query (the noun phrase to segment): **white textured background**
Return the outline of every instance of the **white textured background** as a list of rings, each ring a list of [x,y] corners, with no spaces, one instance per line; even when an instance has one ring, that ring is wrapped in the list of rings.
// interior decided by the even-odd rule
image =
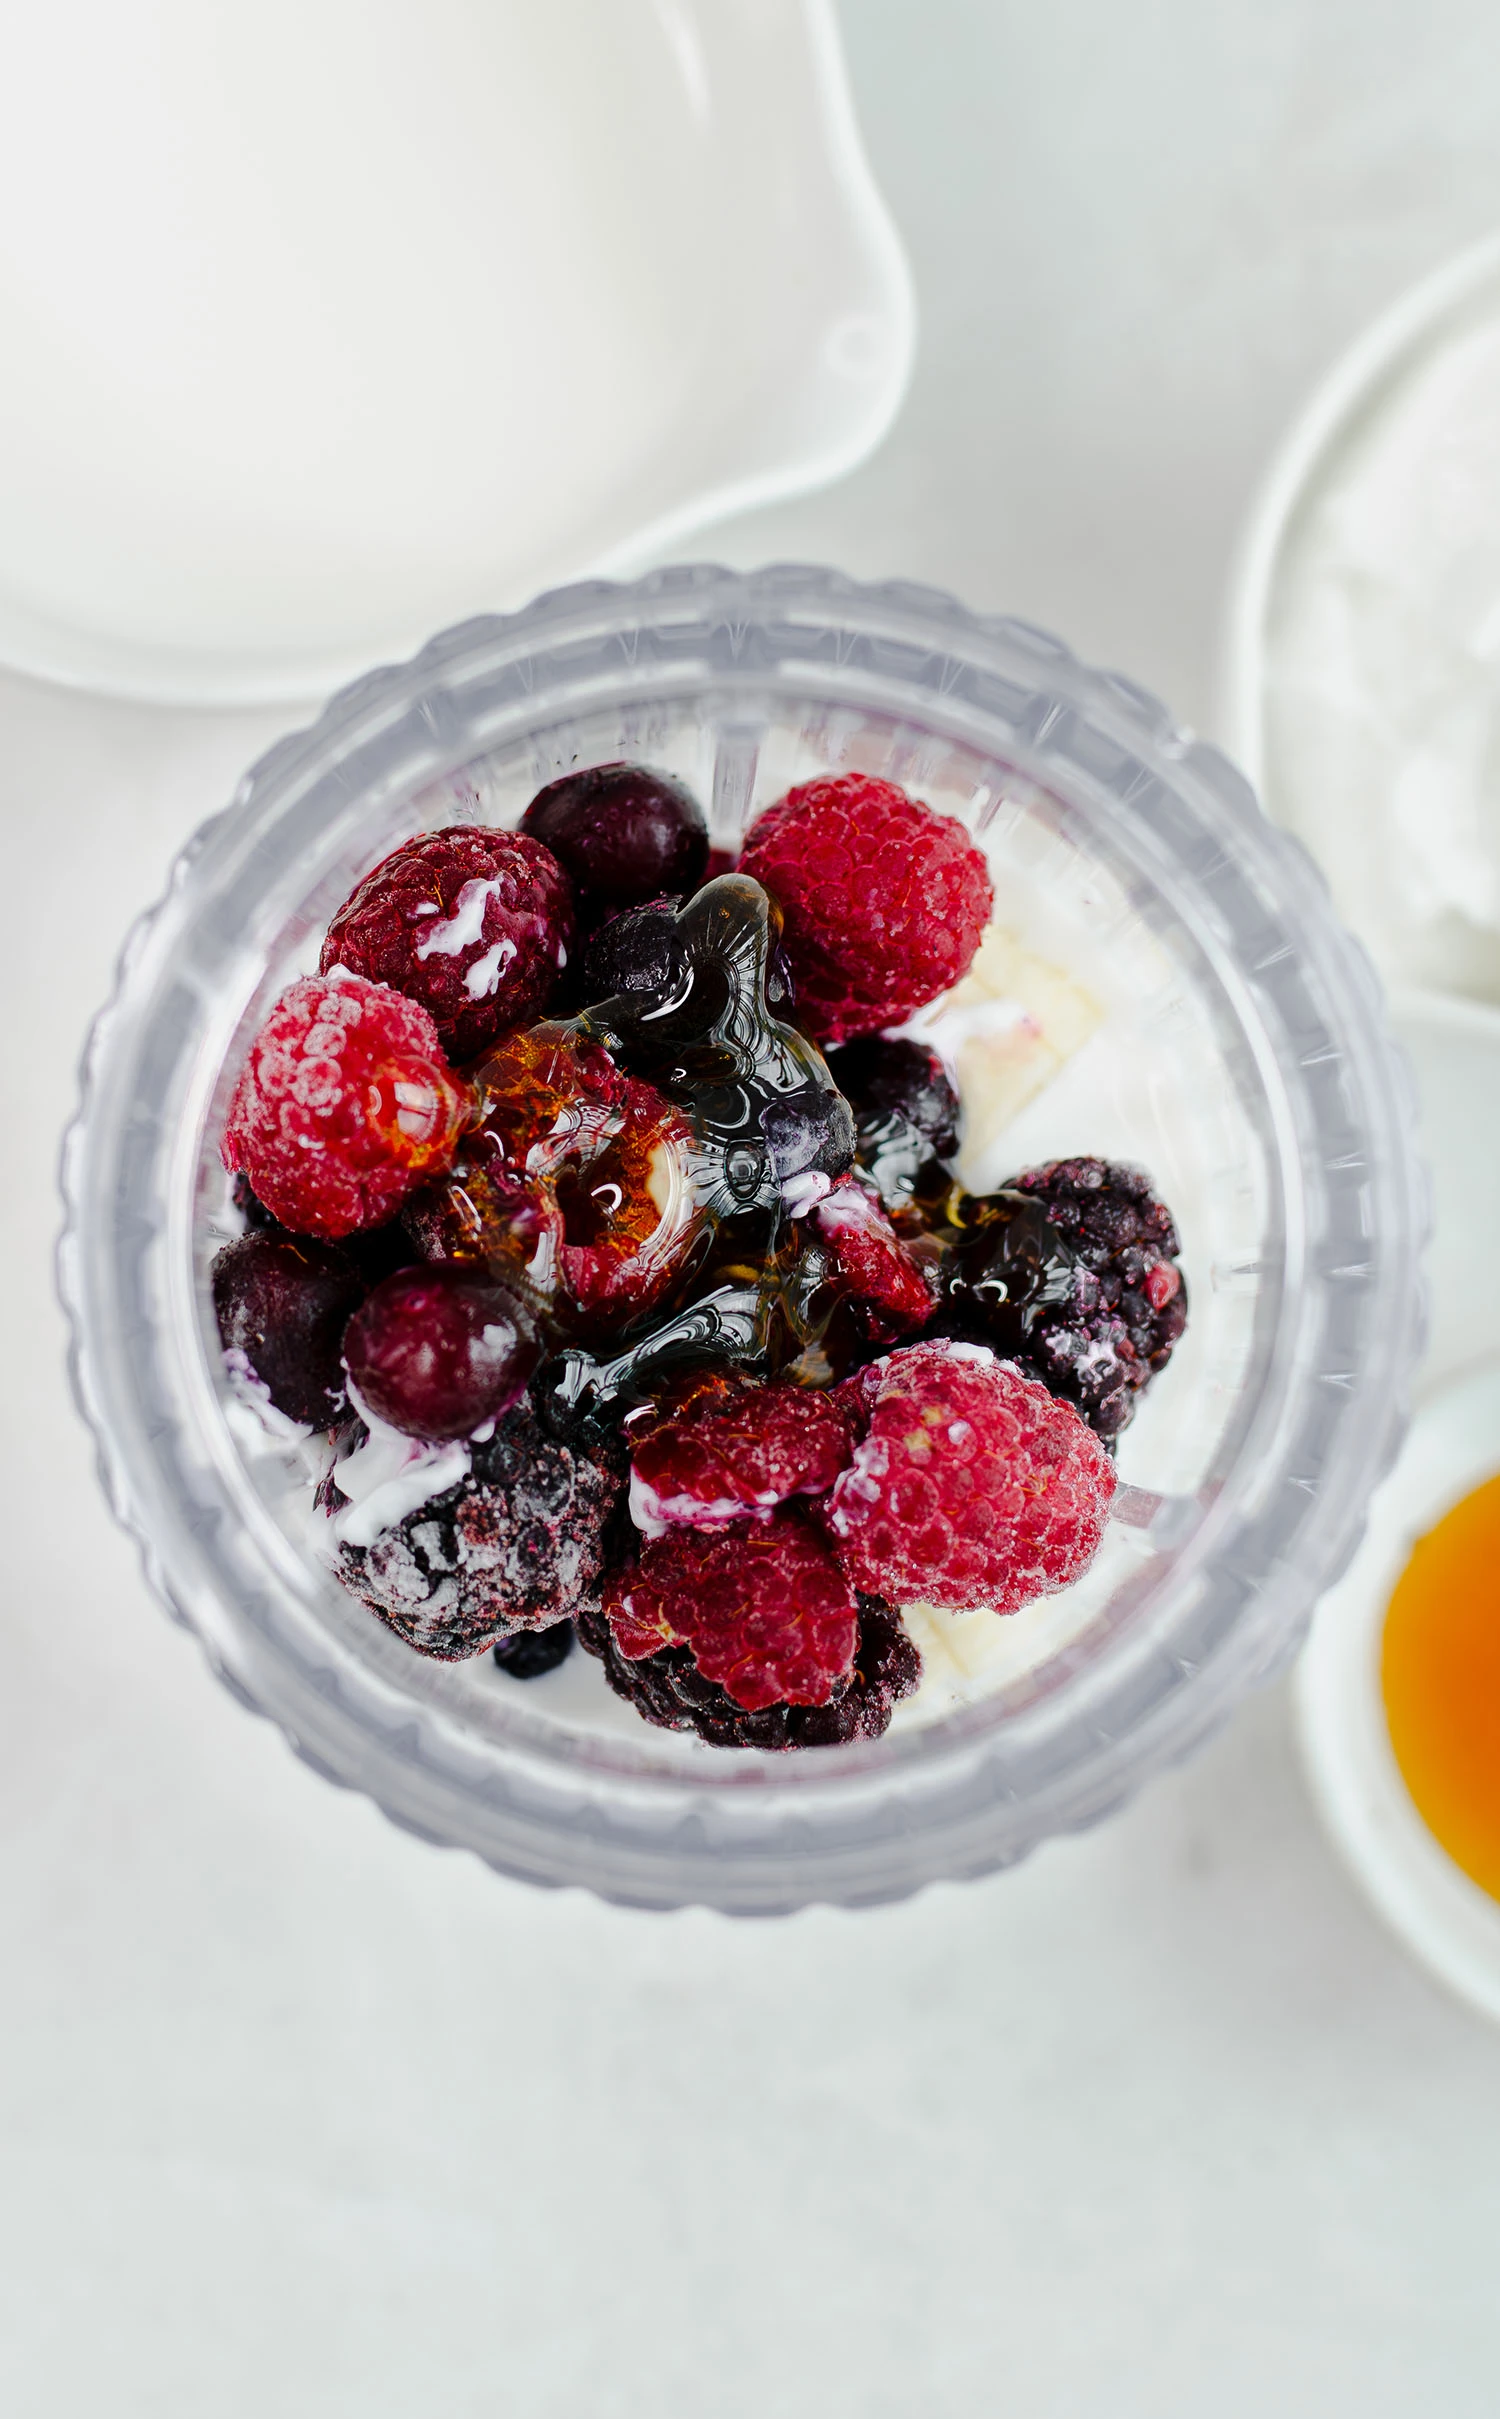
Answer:
[[[206,1679],[195,1648],[162,1621],[103,1510],[65,1397],[42,1269],[54,1219],[47,1175],[78,1045],[129,912],[154,892],[170,851],[283,718],[156,714],[0,678],[0,809],[5,837],[0,1304],[11,1340],[0,1410],[7,1505],[0,1714],[0,2409],[18,2419],[648,2419],[956,2419],[992,2409],[1026,2419],[1492,2418],[1500,2403],[1500,2041],[1410,1971],[1336,1871],[1308,1810],[1281,1696],[1252,1704],[1216,1746],[1101,1833],[1052,1846],[1019,1872],[881,1913],[740,1929],[713,1917],[644,1918],[532,1893],[417,1845],[310,1776]],[[1217,616],[1233,533],[1263,457],[1312,376],[1401,285],[1500,220],[1500,33],[1486,0],[848,0],[844,22],[869,145],[914,257],[924,323],[915,391],[883,455],[835,492],[737,524],[711,547],[743,563],[788,553],[927,578],[1054,626],[1210,725]]]

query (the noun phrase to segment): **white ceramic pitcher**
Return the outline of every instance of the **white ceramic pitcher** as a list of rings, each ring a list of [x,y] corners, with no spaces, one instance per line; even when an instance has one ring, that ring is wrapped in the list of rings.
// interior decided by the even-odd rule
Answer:
[[[508,605],[577,572],[634,563],[708,518],[836,476],[878,441],[898,404],[910,361],[913,310],[902,255],[861,153],[828,0],[256,0],[50,0],[44,9],[1,0],[7,64],[0,86],[0,661],[101,689],[199,701],[313,694],[471,611]]]

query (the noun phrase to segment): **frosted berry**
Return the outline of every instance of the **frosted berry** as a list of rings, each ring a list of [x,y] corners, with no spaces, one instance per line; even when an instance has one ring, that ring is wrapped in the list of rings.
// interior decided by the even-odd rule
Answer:
[[[955,819],[935,812],[894,785],[860,774],[817,780],[792,791],[751,825],[739,869],[764,885],[783,911],[785,944],[803,1026],[818,1039],[835,1042],[900,1022],[962,978],[972,961],[992,906],[992,885],[984,858]]]
[[[613,909],[633,906],[666,893],[687,894],[701,883],[709,850],[704,814],[690,791],[673,777],[619,761],[567,775],[541,789],[523,815],[521,830],[553,852],[574,880],[584,921],[592,921]]]
[[[485,1272],[459,1264],[408,1267],[384,1280],[353,1315],[344,1338],[344,1363],[359,1401],[384,1422],[407,1435],[434,1441],[464,1437],[515,1402],[540,1357],[540,1343],[531,1318],[513,1296],[492,1283]]]
[[[514,1680],[528,1681],[541,1677],[560,1667],[574,1649],[576,1635],[573,1622],[563,1621],[539,1631],[520,1631],[497,1642],[491,1650],[494,1662]]]
[[[655,998],[667,995],[682,978],[687,959],[675,923],[677,901],[665,898],[609,916],[590,937],[583,950],[580,988],[585,1002],[601,1002],[621,994],[639,994]]]
[[[953,1156],[959,1145],[959,1099],[939,1057],[917,1042],[883,1036],[865,1036],[829,1053],[829,1070],[853,1109],[856,1125],[856,1157],[889,1208],[902,1208],[920,1195],[942,1191],[947,1180],[939,1163]]]
[[[922,1327],[932,1315],[933,1296],[919,1263],[897,1235],[880,1202],[857,1181],[847,1179],[813,1210],[812,1219],[829,1260],[829,1280],[852,1306],[857,1330],[867,1342],[881,1344]]]
[[[854,1441],[848,1420],[829,1394],[785,1383],[754,1388],[726,1373],[706,1371],[678,1386],[674,1396],[627,1417],[625,1432],[632,1456],[630,1507],[634,1524],[650,1537],[677,1526],[710,1528],[753,1515],[764,1516],[793,1496],[825,1494],[849,1459]]]
[[[1142,1170],[1090,1157],[1050,1163],[1014,1178],[1012,1191],[1036,1203],[1077,1263],[1071,1300],[1046,1304],[1033,1320],[1027,1348],[1050,1386],[1075,1400],[1098,1432],[1112,1436],[1127,1424],[1146,1385],[1167,1363],[1186,1325],[1187,1291],[1176,1260],[1181,1244],[1170,1213]]]
[[[674,1282],[702,1220],[691,1179],[692,1133],[684,1117],[649,1084],[623,1072],[602,1045],[566,1025],[545,1024],[503,1037],[470,1071],[478,1109],[450,1178],[424,1192],[407,1210],[407,1224],[429,1258],[487,1262],[496,1279],[514,1286],[561,1323],[624,1322],[649,1309]]]
[[[899,1350],[864,1370],[839,1391],[845,1401],[857,1395],[868,1417],[867,1431],[827,1501],[825,1521],[843,1569],[857,1586],[896,1600],[924,1599],[954,1610],[986,1607],[1005,1614],[1080,1577],[1098,1549],[1116,1482],[1105,1448],[1072,1407],[981,1348],[927,1341]]]
[[[388,1221],[418,1184],[451,1161],[468,1098],[444,1059],[432,1020],[424,1009],[391,989],[356,979],[303,978],[281,996],[251,1047],[231,1103],[221,1152],[229,1170],[244,1172],[259,1201],[291,1231],[332,1239]]]
[[[219,1252],[212,1266],[211,1288],[221,1341],[233,1372],[264,1390],[274,1408],[292,1421],[326,1428],[342,1414],[346,1400],[341,1348],[346,1325],[362,1300],[364,1284],[338,1249],[261,1224]]]
[[[789,1750],[878,1738],[888,1728],[895,1702],[915,1691],[920,1679],[920,1658],[898,1615],[879,1599],[858,1594],[857,1639],[850,1676],[826,1703],[814,1706],[779,1703],[752,1711],[739,1706],[722,1686],[703,1677],[688,1647],[670,1647],[633,1662],[619,1654],[602,1610],[584,1612],[577,1624],[578,1641],[601,1661],[608,1685],[650,1722],[670,1729],[693,1731],[709,1744],[732,1749]]]
[[[584,1003],[599,1003],[621,994],[639,993],[664,998],[683,983],[691,971],[694,956],[691,935],[679,931],[675,923],[681,904],[671,897],[664,897],[609,916],[591,935],[583,951],[579,992]],[[795,1008],[794,990],[780,935],[779,919],[772,919],[764,968],[764,1005],[774,1015],[791,1016]],[[719,870],[730,871],[727,861]]]
[[[609,1575],[603,1603],[615,1646],[627,1661],[650,1656],[665,1647],[686,1646],[700,1675],[722,1686],[737,1705],[753,1711],[778,1703],[825,1705],[851,1676],[857,1630],[855,1593],[818,1537],[796,1516],[781,1510],[763,1523],[724,1532],[678,1528],[645,1545],[635,1568]]]
[[[539,1017],[550,1002],[575,941],[572,883],[553,855],[533,838],[479,826],[457,825],[417,836],[397,849],[368,874],[332,919],[319,962],[324,973],[339,965],[370,981],[387,984],[428,1009],[448,1057],[459,1062],[473,1056],[500,1032]]]
[[[336,1464],[320,1495],[331,1517],[339,1571],[343,1584],[416,1650],[441,1660],[464,1660],[518,1630],[545,1631],[596,1602],[606,1562],[605,1534],[624,1484],[624,1453],[617,1443],[563,1444],[541,1430],[525,1400],[503,1414],[486,1441],[440,1449],[468,1460],[467,1473],[365,1542],[362,1528],[349,1535],[349,1512],[340,1478],[348,1464]],[[378,1437],[359,1444],[357,1450],[383,1450],[389,1439]],[[412,1456],[435,1450],[412,1443]]]

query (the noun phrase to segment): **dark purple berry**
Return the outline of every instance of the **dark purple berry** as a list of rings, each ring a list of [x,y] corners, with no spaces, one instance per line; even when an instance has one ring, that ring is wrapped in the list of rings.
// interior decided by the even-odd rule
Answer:
[[[350,1322],[344,1344],[346,1369],[359,1399],[378,1418],[407,1435],[434,1441],[466,1437],[516,1399],[540,1356],[540,1344],[528,1314],[515,1298],[473,1266],[446,1263],[402,1269],[379,1284]]]
[[[923,1045],[907,1040],[871,1036],[858,1039],[828,1053],[830,1073],[852,1106],[856,1127],[856,1155],[889,1206],[898,1206],[931,1189],[934,1164],[950,1158],[959,1146],[959,1099],[940,1059]]]
[[[958,1196],[950,1203],[950,1215],[958,1221],[956,1237],[943,1265],[943,1310],[932,1332],[979,1335],[1004,1359],[1030,1355],[1038,1322],[1073,1315],[1079,1295],[1076,1256],[1049,1219],[1042,1203],[1011,1189],[982,1197]]]
[[[1119,1432],[1133,1415],[1141,1391],[1166,1364],[1186,1324],[1187,1292],[1177,1261],[1180,1243],[1173,1218],[1142,1170],[1092,1157],[1079,1157],[1027,1171],[1015,1178],[1012,1190],[1042,1207],[1050,1224],[1074,1256],[1078,1270],[1073,1304],[1047,1307],[1033,1322],[1028,1348],[1051,1389],[1076,1401],[1085,1418],[1105,1437]]]
[[[575,1642],[575,1631],[571,1621],[564,1620],[540,1631],[520,1631],[497,1642],[492,1650],[494,1662],[513,1679],[527,1681],[543,1676],[560,1666],[572,1652]]]
[[[572,877],[585,921],[668,894],[692,892],[702,880],[708,852],[707,830],[701,808],[684,784],[638,765],[612,763],[565,776],[546,786],[533,798],[522,819],[521,830],[550,849]]]
[[[365,1543],[339,1538],[337,1552],[342,1583],[415,1650],[447,1662],[471,1657],[519,1630],[548,1631],[596,1602],[605,1567],[607,1533],[623,1490],[627,1456],[617,1437],[603,1435],[587,1444],[562,1444],[541,1431],[524,1396],[497,1419],[493,1435],[470,1446],[468,1475]],[[336,1520],[345,1506],[338,1462],[319,1490],[320,1505]],[[347,1443],[357,1450],[365,1431],[352,1422]]]
[[[264,1229],[282,1233],[288,1232],[258,1198],[253,1191],[245,1174],[241,1172],[234,1176],[231,1187],[231,1199],[244,1218],[248,1230]]]
[[[216,1255],[211,1274],[212,1294],[222,1345],[234,1368],[263,1386],[274,1408],[289,1419],[316,1427],[327,1426],[341,1414],[346,1400],[341,1351],[346,1325],[363,1298],[364,1285],[342,1252],[333,1246],[289,1234],[275,1225],[256,1226]]]
[[[372,1290],[391,1274],[419,1263],[420,1253],[404,1225],[397,1220],[381,1227],[357,1232],[341,1240],[339,1247],[360,1276],[367,1290]]]
[[[589,938],[583,954],[580,988],[584,1003],[600,1003],[621,994],[667,995],[684,975],[688,956],[675,921],[679,901],[663,898],[610,915]]]

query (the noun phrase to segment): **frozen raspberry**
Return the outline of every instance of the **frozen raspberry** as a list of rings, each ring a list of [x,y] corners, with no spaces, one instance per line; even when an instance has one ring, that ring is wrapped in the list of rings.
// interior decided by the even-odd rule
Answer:
[[[619,1653],[602,1610],[581,1614],[577,1627],[578,1640],[602,1662],[608,1685],[649,1721],[666,1728],[695,1731],[706,1743],[726,1748],[754,1748],[773,1751],[842,1744],[881,1736],[888,1727],[895,1702],[913,1692],[920,1681],[920,1658],[898,1615],[877,1598],[857,1594],[858,1632],[853,1669],[846,1683],[826,1704],[810,1706],[779,1703],[752,1712],[740,1707],[723,1687],[701,1675],[687,1646],[671,1647],[632,1662]]]
[[[902,1208],[921,1196],[942,1194],[949,1181],[940,1164],[959,1149],[959,1100],[939,1057],[920,1043],[883,1036],[864,1036],[829,1054],[830,1073],[855,1112],[856,1156],[889,1208]]]
[[[216,1255],[211,1274],[211,1286],[221,1341],[232,1372],[263,1388],[273,1407],[292,1421],[325,1428],[341,1415],[345,1405],[345,1385],[340,1353],[345,1330],[365,1291],[359,1277],[341,1251],[265,1224],[254,1228]]]
[[[636,1567],[609,1575],[603,1603],[615,1646],[627,1661],[651,1656],[664,1647],[687,1646],[699,1674],[723,1687],[736,1704],[752,1712],[779,1703],[819,1706],[828,1703],[853,1671],[857,1618],[855,1593],[818,1537],[796,1516],[781,1510],[765,1522],[725,1531],[674,1529],[644,1546]]]
[[[828,1500],[825,1520],[842,1566],[856,1585],[896,1600],[924,1599],[957,1611],[985,1606],[1005,1614],[1080,1577],[1098,1549],[1116,1479],[1103,1446],[1072,1407],[981,1348],[929,1341],[894,1352],[839,1389],[842,1399],[858,1393],[868,1414],[867,1432]]]
[[[412,1647],[439,1660],[464,1660],[515,1631],[545,1631],[596,1602],[605,1564],[605,1529],[624,1486],[624,1453],[616,1443],[562,1444],[544,1432],[524,1399],[501,1417],[488,1441],[438,1448],[411,1443],[404,1469],[390,1457],[391,1433],[378,1431],[335,1467],[319,1496],[332,1518],[339,1572],[344,1585]],[[457,1457],[463,1474],[392,1524],[368,1534],[368,1512],[387,1478],[420,1479],[423,1456]],[[368,1477],[358,1469],[360,1452],[377,1457]]]
[[[560,1667],[573,1650],[576,1634],[572,1621],[562,1621],[540,1631],[521,1631],[497,1642],[491,1651],[495,1663],[513,1679],[527,1681],[541,1677]]]
[[[849,1422],[829,1394],[787,1383],[755,1387],[708,1373],[678,1390],[678,1398],[629,1415],[625,1429],[632,1456],[630,1508],[635,1525],[650,1538],[676,1526],[710,1528],[753,1515],[765,1516],[793,1496],[825,1494],[847,1462],[854,1444]]]
[[[360,884],[332,919],[319,962],[324,973],[337,966],[410,996],[429,1011],[450,1059],[467,1060],[508,1027],[532,1022],[547,1008],[574,942],[572,883],[551,852],[532,838],[478,826],[455,825],[411,839],[389,855]]]
[[[516,1400],[540,1358],[540,1342],[531,1319],[517,1300],[472,1267],[452,1263],[403,1269],[380,1284],[351,1318],[344,1339],[344,1363],[361,1405],[405,1435],[437,1441],[468,1436]]]
[[[701,882],[709,848],[702,809],[683,783],[639,765],[612,763],[565,776],[541,789],[522,817],[522,832],[549,848],[567,869],[577,888],[581,915],[590,922],[612,909],[634,906],[665,893],[687,894]]]
[[[304,978],[283,993],[251,1047],[230,1106],[221,1152],[227,1169],[244,1172],[259,1201],[291,1231],[331,1239],[386,1223],[421,1181],[449,1164],[468,1098],[444,1060],[431,1019],[423,1008],[385,987],[355,979]]]
[[[880,1202],[857,1181],[844,1181],[814,1209],[811,1217],[829,1257],[831,1281],[849,1300],[859,1333],[870,1344],[885,1344],[924,1325],[932,1314],[933,1297],[918,1262],[897,1236]]]
[[[470,1071],[478,1112],[448,1179],[428,1189],[407,1208],[408,1226],[429,1259],[487,1260],[492,1274],[562,1322],[623,1322],[650,1308],[673,1283],[702,1221],[691,1177],[693,1138],[685,1118],[649,1084],[621,1071],[602,1044],[557,1023],[505,1036]]]
[[[1142,1170],[1093,1158],[1076,1158],[1030,1170],[1015,1178],[1011,1190],[1035,1201],[1076,1259],[1078,1272],[1071,1300],[1041,1309],[1026,1346],[1049,1386],[1075,1400],[1098,1432],[1112,1436],[1127,1424],[1147,1383],[1166,1365],[1186,1323],[1187,1293],[1177,1262],[1180,1244],[1173,1219]]]
[[[783,910],[785,943],[803,1025],[814,1037],[834,1042],[901,1022],[967,973],[992,908],[992,886],[985,860],[956,820],[935,812],[890,783],[850,773],[796,788],[753,823],[742,854],[740,870],[763,884]]]

